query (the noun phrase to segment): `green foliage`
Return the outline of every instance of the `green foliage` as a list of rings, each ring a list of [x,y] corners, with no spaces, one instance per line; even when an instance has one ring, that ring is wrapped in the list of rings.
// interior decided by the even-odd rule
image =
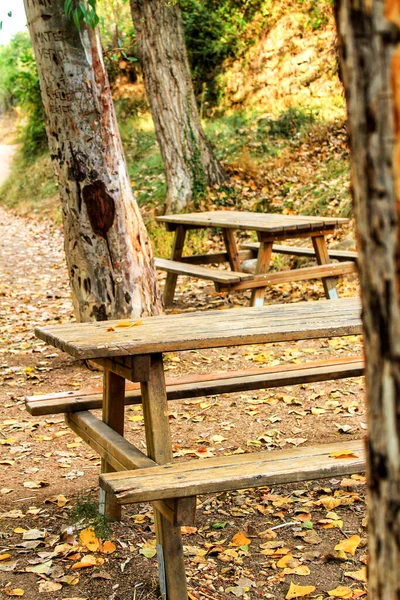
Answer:
[[[99,17],[96,10],[96,0],[87,0],[83,1],[79,0],[65,0],[64,5],[64,9],[67,16],[74,21],[76,27],[80,30],[82,23],[86,23],[94,29],[99,24]]]
[[[319,29],[324,26],[329,22],[331,11],[333,4],[333,0],[299,0],[300,3],[307,16],[307,25],[311,30],[315,30]]]
[[[21,139],[26,155],[32,155],[46,147],[46,135],[44,123],[44,113],[41,98],[38,74],[29,35],[25,33],[17,33],[7,46],[0,46],[0,106],[5,112],[17,106],[21,108],[26,122],[21,131]]]
[[[257,14],[263,14],[265,10],[266,0],[181,0],[180,4],[183,18],[186,44],[196,92],[200,94],[204,86],[206,90],[207,101],[213,104],[217,102],[221,91],[218,76],[222,71],[224,62],[230,58],[236,58],[253,43],[254,39],[246,36],[247,28]]]
[[[12,11],[9,11],[7,14],[8,17],[12,17]],[[3,25],[3,21],[0,21],[0,32],[2,29]]]
[[[96,537],[105,540],[110,538],[112,534],[112,531],[109,520],[103,515],[98,512],[99,503],[92,493],[88,495],[81,495],[77,497],[75,505],[70,514],[73,525],[80,529],[84,529],[91,526],[95,533]]]
[[[289,107],[288,109],[281,112],[278,117],[274,118],[270,117],[262,118],[258,120],[258,135],[262,137],[266,134],[271,137],[276,138],[290,138],[301,133],[306,127],[314,123],[316,119],[316,111],[315,111],[301,107]]]

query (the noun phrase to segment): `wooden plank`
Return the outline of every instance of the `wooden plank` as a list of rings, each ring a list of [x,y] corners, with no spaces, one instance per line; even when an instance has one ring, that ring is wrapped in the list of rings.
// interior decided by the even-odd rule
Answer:
[[[183,253],[184,244],[186,235],[186,228],[180,224],[176,229],[171,253],[171,260],[179,260]],[[164,305],[167,307],[172,305],[177,281],[177,274],[173,272],[169,271],[167,275],[166,281],[164,289],[163,296]]]
[[[317,279],[329,280],[336,281],[336,277],[340,275],[352,274],[357,272],[357,267],[355,263],[349,261],[347,262],[323,264],[315,266],[283,271],[269,273],[263,276],[256,274],[251,281],[236,283],[229,286],[219,285],[220,290],[235,290],[261,288],[263,291],[266,285],[270,285],[298,281]]]
[[[232,283],[252,278],[252,275],[246,273],[229,271],[225,271],[209,267],[174,261],[167,259],[155,258],[155,265],[158,270],[163,270],[180,275],[188,276],[212,281],[220,283]]]
[[[127,380],[132,381],[133,375],[132,369],[127,367],[119,362],[115,359],[105,358],[100,358],[95,361],[99,366],[103,368],[107,371],[109,371]]]
[[[349,441],[322,445],[304,446],[300,448],[269,451],[183,462],[131,472],[101,475],[101,486],[113,492],[120,503],[124,504],[173,497],[181,498],[188,496],[272,485],[345,475],[365,470],[363,441]],[[350,452],[343,458],[333,458],[331,452]]]
[[[324,236],[312,237],[312,241],[318,265],[325,265],[330,262],[330,260],[327,246],[326,241]],[[323,279],[323,285],[326,297],[328,299],[334,300],[338,298],[337,290],[336,289],[337,279],[334,277],[323,277],[322,275]],[[347,263],[341,263],[344,264],[349,264]]]
[[[348,219],[320,217],[314,217],[298,215],[281,215],[273,213],[256,213],[240,211],[213,211],[198,213],[191,213],[175,215],[169,215],[157,217],[158,221],[165,223],[173,227],[180,225],[203,227],[217,227],[234,229],[263,231],[272,234],[292,231],[303,232],[311,231],[317,227],[322,231],[326,229],[332,230],[335,226],[348,223]]]
[[[79,359],[145,354],[156,352],[171,352],[183,350],[276,342],[358,334],[362,332],[360,313],[360,302],[358,298],[345,298],[335,301],[322,301],[272,305],[255,308],[242,308],[223,311],[217,310],[143,318],[141,326],[117,328],[118,321],[79,323],[70,323],[37,327],[35,331],[37,337]],[[114,325],[116,331],[107,331]]]
[[[124,417],[125,395],[125,379],[115,373],[105,370],[103,376],[103,393],[102,420],[112,429],[122,436],[124,432]],[[104,514],[109,520],[121,520],[121,509],[115,501],[114,496],[111,496],[106,493],[100,493],[100,512]],[[101,465],[101,473],[107,473],[114,471],[114,467],[104,458],[102,458]]]
[[[103,459],[117,471],[131,470],[158,466],[155,462],[89,411],[82,411],[65,415],[65,420],[69,427]],[[193,525],[195,521],[196,499],[192,497],[184,500],[168,499],[156,502],[158,510],[176,526],[187,525]]]
[[[184,377],[167,379],[167,400],[173,400],[205,396],[210,396],[227,393],[249,391],[257,389],[267,389],[283,386],[361,376],[364,371],[364,362],[361,357],[352,357],[323,361],[315,361],[311,363],[283,365],[273,367],[207,374],[197,374]],[[49,394],[42,396],[31,396],[26,399],[26,407],[29,413],[34,416],[97,409],[102,408],[102,396],[99,389],[96,391],[90,390],[78,392]],[[125,405],[141,404],[141,393],[138,384],[128,384],[125,396]]]
[[[256,276],[262,275],[267,273],[269,269],[272,253],[272,245],[273,245],[271,241],[265,241],[262,235],[258,232],[259,241],[260,243],[255,270]],[[265,290],[265,285],[252,290],[250,301],[250,306],[263,306],[264,302]]]
[[[286,255],[315,258],[315,252],[313,248],[307,247],[290,246],[275,244],[273,246],[273,253],[276,253]],[[332,249],[328,247],[328,254],[330,259],[341,261],[351,261],[357,262],[358,256],[358,252],[354,251]],[[253,243],[244,244],[241,246],[243,253],[246,249],[251,252],[253,256],[257,254],[259,247],[258,241]],[[247,256],[242,258],[242,261],[252,257]]]
[[[241,262],[239,257],[239,253],[235,237],[234,230],[225,228],[222,231],[225,245],[228,257],[228,260],[231,270],[235,272],[241,272]]]
[[[142,402],[145,425],[146,443],[148,456],[160,465],[164,465],[172,460],[172,452],[163,365],[162,354],[151,355],[151,362],[149,376],[149,381],[141,383]],[[165,581],[165,590],[161,590],[168,600],[182,600],[187,598],[187,591],[183,549],[180,527],[175,526],[154,507],[154,515],[157,543],[157,552],[160,586],[163,587]]]
[[[182,257],[178,260],[185,263],[202,265],[209,264],[214,264],[229,263],[227,252],[218,252],[214,253],[201,254],[189,256]],[[251,249],[247,250],[242,250],[238,251],[239,260],[241,261],[251,259],[253,255],[253,253]]]
[[[65,414],[65,420],[68,426],[87,444],[113,467],[114,471],[119,471],[139,469],[153,467],[158,464],[147,456],[104,422],[89,411],[82,411],[74,413]]]

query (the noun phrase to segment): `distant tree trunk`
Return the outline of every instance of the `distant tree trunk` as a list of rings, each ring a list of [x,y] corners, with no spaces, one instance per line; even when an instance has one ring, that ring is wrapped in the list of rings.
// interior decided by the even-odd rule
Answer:
[[[64,14],[64,0],[24,0],[30,34],[37,62],[50,151],[60,190],[65,239],[65,248],[76,318],[81,321],[97,320],[155,314],[163,310],[157,284],[151,246],[136,203],[133,197],[114,111],[110,89],[103,63],[98,33],[82,23],[80,30]]]
[[[362,295],[368,411],[368,443],[369,585],[368,597],[372,600],[400,598],[400,254],[400,9],[399,2],[360,2],[356,0],[336,0],[336,11],[341,59],[342,77],[346,92],[352,155],[352,177],[355,215],[357,228]]]
[[[167,184],[167,210],[181,210],[185,208],[197,190],[205,185],[221,184],[226,178],[226,174],[214,155],[206,139],[201,123],[192,83],[184,38],[182,19],[178,3],[161,0],[131,0],[131,9],[137,37],[137,42],[146,91],[154,122],[156,135],[164,162]]]

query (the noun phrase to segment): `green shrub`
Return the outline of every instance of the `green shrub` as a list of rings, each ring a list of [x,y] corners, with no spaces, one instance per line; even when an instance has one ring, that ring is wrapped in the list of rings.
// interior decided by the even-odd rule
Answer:
[[[316,119],[316,111],[302,108],[303,107],[289,107],[288,109],[281,112],[278,117],[274,119],[270,117],[262,118],[258,120],[258,134],[262,136],[263,132],[270,137],[277,138],[290,138],[301,133],[304,128],[314,123]]]
[[[219,76],[223,70],[224,62],[230,58],[236,58],[254,42],[254,38],[245,36],[248,26],[257,14],[264,12],[265,0],[181,0],[180,4],[182,11],[185,33],[186,44],[196,92],[198,95],[205,93],[206,98],[201,98],[213,105],[217,104],[221,91],[222,82]]]
[[[26,155],[34,155],[41,151],[46,145],[46,135],[44,121],[44,113],[41,98],[38,74],[29,35],[21,32],[16,34],[7,46],[0,46],[0,106],[5,112],[19,105],[26,119],[20,133],[23,150]]]

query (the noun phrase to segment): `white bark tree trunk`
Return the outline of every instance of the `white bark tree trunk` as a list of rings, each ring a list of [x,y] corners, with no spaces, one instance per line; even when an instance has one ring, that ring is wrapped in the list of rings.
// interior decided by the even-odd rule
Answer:
[[[61,199],[65,239],[65,249],[76,317],[80,321],[99,320],[157,314],[162,310],[151,246],[137,205],[133,197],[115,115],[109,84],[104,67],[98,33],[83,23],[80,31],[64,13],[64,0],[24,0],[30,34],[36,58],[46,119],[46,127],[50,151],[58,182]]]
[[[222,167],[215,157],[207,141],[202,127],[194,92],[185,44],[182,19],[178,2],[167,2],[163,0],[131,0],[131,9],[137,37],[137,42],[146,92],[150,106],[155,127],[156,136],[164,162],[167,185],[167,210],[183,210],[192,199],[195,194],[206,185],[210,186],[222,184],[226,180],[226,175]]]
[[[368,597],[372,600],[400,599],[400,253],[400,15],[398,2],[336,0],[336,11],[341,59],[342,75],[346,93],[352,156],[352,177],[355,215],[357,228],[362,297],[368,410],[368,439],[367,443],[368,471],[369,559],[368,565],[369,583]]]

